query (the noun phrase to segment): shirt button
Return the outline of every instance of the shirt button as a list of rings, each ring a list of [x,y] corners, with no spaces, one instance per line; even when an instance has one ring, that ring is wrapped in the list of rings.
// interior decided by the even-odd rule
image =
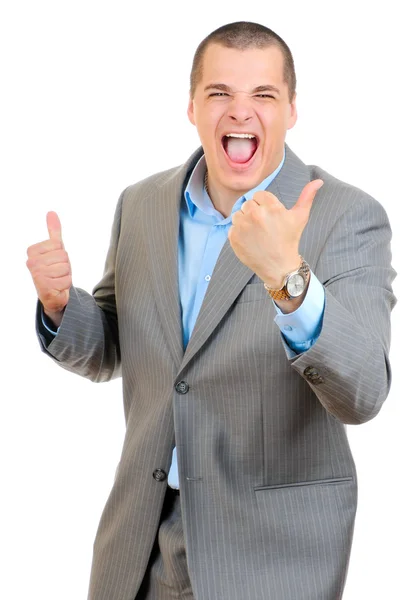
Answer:
[[[294,329],[289,325],[285,325],[284,328],[285,331],[291,331]]]
[[[206,275],[205,278],[206,281],[210,281],[211,277],[210,275]]]
[[[175,389],[178,394],[186,394],[189,390],[189,385],[184,381],[180,381],[175,385]]]
[[[165,480],[167,477],[167,476],[166,472],[162,469],[156,468],[153,473],[153,477],[157,482],[161,482]]]

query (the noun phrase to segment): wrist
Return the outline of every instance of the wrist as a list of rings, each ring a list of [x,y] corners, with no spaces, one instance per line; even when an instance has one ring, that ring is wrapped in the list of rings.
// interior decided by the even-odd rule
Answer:
[[[301,258],[298,254],[296,257],[288,260],[281,265],[279,269],[263,278],[262,279],[267,286],[272,289],[281,289],[285,282],[286,277],[290,273],[297,270],[300,266],[301,262]]]
[[[64,310],[60,311],[53,311],[45,310],[43,306],[43,312],[46,318],[50,321],[52,325],[58,329],[60,326],[63,318]]]
[[[282,301],[289,302],[299,298],[305,294],[308,283],[310,270],[309,266],[301,255],[299,258],[299,266],[295,269],[287,273],[283,281],[279,286],[275,287],[270,286],[265,282],[265,288],[271,297],[275,302]],[[293,302],[292,307],[294,310],[298,303]]]
[[[302,295],[295,298],[292,298],[288,300],[274,300],[276,306],[280,309],[283,314],[288,314],[294,312],[301,306],[305,299],[308,290],[310,279],[310,271],[306,281],[306,286],[304,291]]]

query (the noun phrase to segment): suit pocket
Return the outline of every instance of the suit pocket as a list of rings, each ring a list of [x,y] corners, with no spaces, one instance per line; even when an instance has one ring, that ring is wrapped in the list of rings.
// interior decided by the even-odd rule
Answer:
[[[239,296],[238,295],[237,303],[256,301],[264,300],[271,301],[271,300],[265,288],[263,283],[257,282],[258,283],[247,284]]]
[[[347,476],[349,477],[329,478],[309,481],[299,482],[284,484],[278,484],[265,486],[261,486],[254,488],[254,492],[269,490],[295,488],[316,485],[333,485],[351,481],[353,480],[353,476]]]
[[[339,598],[347,569],[351,546],[357,499],[356,483],[352,476],[299,483],[261,487],[255,489],[256,500],[261,522],[261,541],[266,557],[266,568],[277,572],[282,584],[287,589],[290,585],[288,598]]]

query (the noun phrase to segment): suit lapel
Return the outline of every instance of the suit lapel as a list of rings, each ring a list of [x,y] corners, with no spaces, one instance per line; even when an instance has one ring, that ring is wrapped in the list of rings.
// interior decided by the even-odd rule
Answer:
[[[178,286],[178,244],[181,195],[190,171],[203,152],[198,150],[184,165],[172,172],[164,174],[152,196],[144,204],[144,220],[148,259],[151,270],[154,295],[162,325],[177,369],[181,363],[183,355],[181,313]]]

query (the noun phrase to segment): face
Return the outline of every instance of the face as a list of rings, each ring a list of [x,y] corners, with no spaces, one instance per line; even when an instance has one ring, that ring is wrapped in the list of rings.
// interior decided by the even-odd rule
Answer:
[[[297,117],[295,99],[290,103],[287,84],[283,80],[283,57],[281,51],[274,46],[263,49],[252,48],[243,51],[224,47],[217,44],[212,44],[206,49],[203,59],[203,75],[189,103],[188,114],[190,121],[196,126],[205,154],[210,180],[220,193],[238,196],[256,186],[275,170],[282,159],[286,132],[295,124]]]

